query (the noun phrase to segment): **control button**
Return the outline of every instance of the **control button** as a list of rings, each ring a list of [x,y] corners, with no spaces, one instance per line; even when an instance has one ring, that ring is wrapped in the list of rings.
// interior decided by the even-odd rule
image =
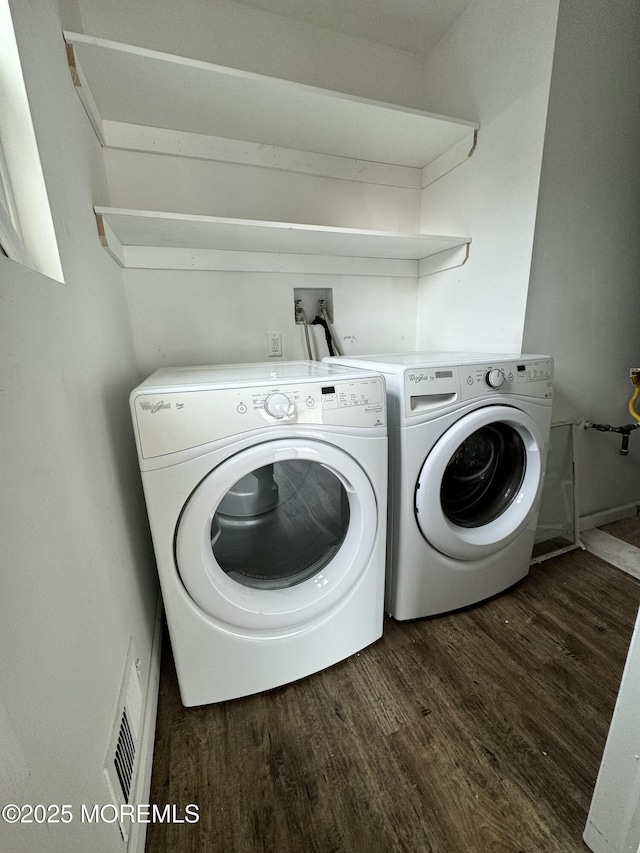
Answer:
[[[513,372],[510,372],[507,377],[510,382],[513,382],[515,378]]]
[[[471,386],[474,382],[474,380],[472,376],[468,376],[467,380],[467,384]]]
[[[313,397],[309,396],[308,398],[307,396],[306,403],[307,407],[311,408],[315,405],[315,401]]]
[[[497,389],[501,387],[505,380],[504,374],[502,370],[495,368],[487,373],[485,377],[486,384],[491,388]]]
[[[237,412],[241,414],[245,414],[247,412],[247,408],[246,404],[242,403],[239,403],[237,407]]]
[[[289,399],[285,394],[277,392],[270,395],[265,399],[264,407],[267,414],[277,419],[283,419],[291,415],[294,409],[293,405]]]

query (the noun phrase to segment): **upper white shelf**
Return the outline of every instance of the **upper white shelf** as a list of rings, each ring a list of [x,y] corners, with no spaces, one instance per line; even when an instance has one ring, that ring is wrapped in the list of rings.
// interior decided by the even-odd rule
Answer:
[[[227,67],[66,31],[65,38],[71,50],[70,60],[77,71],[76,85],[90,89],[84,95],[85,104],[90,100],[100,120],[167,129],[380,163],[422,168],[475,132],[478,124],[458,120]]]
[[[435,269],[420,271],[419,265],[436,255],[446,261],[452,251],[461,251],[466,256],[470,238],[362,230],[310,225],[102,207],[95,207],[99,231],[104,246],[123,267],[184,268],[278,271],[334,271],[338,269],[355,274],[372,274],[384,267],[389,275],[410,275],[427,274]]]

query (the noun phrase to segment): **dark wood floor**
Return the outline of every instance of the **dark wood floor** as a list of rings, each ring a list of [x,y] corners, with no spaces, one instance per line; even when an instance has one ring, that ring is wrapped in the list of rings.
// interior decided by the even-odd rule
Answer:
[[[586,853],[581,837],[640,598],[640,583],[588,553],[575,551],[536,566],[521,584],[491,601],[455,614],[408,623],[386,622],[383,640],[331,669],[269,693],[213,706],[185,709],[180,703],[170,649],[164,654],[151,801],[160,805],[196,803],[202,816],[197,824],[151,824],[148,829],[146,853],[485,853]]]

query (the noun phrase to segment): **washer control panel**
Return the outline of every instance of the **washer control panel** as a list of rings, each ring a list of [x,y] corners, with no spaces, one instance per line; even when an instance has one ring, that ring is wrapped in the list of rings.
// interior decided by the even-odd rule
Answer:
[[[169,390],[164,393],[141,393],[132,397],[131,404],[138,435],[140,451],[143,458],[162,456],[261,428],[300,424],[366,428],[384,431],[387,425],[385,384],[382,376],[373,374],[358,378],[340,379],[336,377],[299,383],[284,382],[280,384],[232,388]]]
[[[551,399],[553,395],[553,360],[547,359],[497,361],[458,365],[438,365],[407,369],[404,374],[405,418],[444,408],[459,401],[468,401],[492,394],[507,395],[511,394],[544,399]]]
[[[530,397],[553,398],[553,363],[551,359],[530,361],[496,362],[488,364],[477,364],[463,365],[458,368],[461,381],[461,399],[472,399],[486,391],[498,391],[502,394],[518,394]]]

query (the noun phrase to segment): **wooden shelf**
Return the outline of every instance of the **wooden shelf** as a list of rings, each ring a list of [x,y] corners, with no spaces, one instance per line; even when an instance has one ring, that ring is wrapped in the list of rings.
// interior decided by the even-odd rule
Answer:
[[[437,115],[200,61],[66,31],[65,35],[74,79],[97,133],[104,139],[111,133],[119,139],[128,134],[127,146],[136,147],[127,131],[118,134],[114,125],[135,125],[142,129],[155,128],[220,139],[232,140],[342,158],[421,169],[460,144],[468,157],[478,124]]]
[[[466,259],[471,238],[399,233],[275,222],[101,207],[95,207],[102,244],[122,266],[139,268],[244,270],[289,272],[300,271],[361,274],[420,275],[434,270],[428,260],[437,257],[447,263],[461,254]]]
[[[75,33],[65,32],[69,62],[75,86],[103,146],[144,152],[239,163],[341,179],[420,189],[463,162],[475,148],[476,124],[240,70]],[[103,207],[96,209],[100,237],[106,250],[124,267],[132,268],[288,272],[399,276],[419,276],[465,263],[471,238],[400,233]]]

